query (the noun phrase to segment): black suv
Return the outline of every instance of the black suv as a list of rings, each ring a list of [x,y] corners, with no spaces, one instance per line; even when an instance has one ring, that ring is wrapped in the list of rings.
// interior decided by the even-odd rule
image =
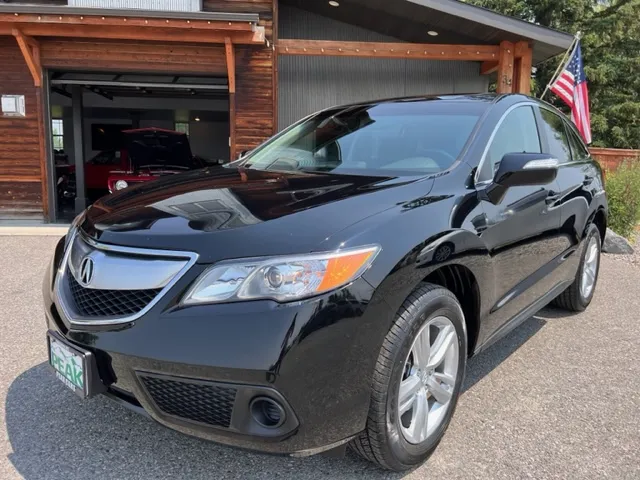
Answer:
[[[101,393],[174,429],[217,442],[266,452],[308,455],[349,444],[356,452],[388,469],[403,470],[424,462],[440,441],[453,414],[468,359],[552,301],[571,311],[585,310],[594,295],[608,211],[601,172],[571,122],[551,106],[523,95],[477,95],[407,98],[330,108],[300,121],[234,163],[163,178],[107,196],[81,215],[58,246],[44,285],[50,361],[59,379],[84,398]]]

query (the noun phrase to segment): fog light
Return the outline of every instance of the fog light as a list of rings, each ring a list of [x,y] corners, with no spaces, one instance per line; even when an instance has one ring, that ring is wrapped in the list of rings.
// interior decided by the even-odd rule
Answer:
[[[128,182],[127,182],[124,180],[118,180],[115,184],[115,188],[116,190],[120,190],[124,189],[128,187]]]
[[[284,422],[286,418],[286,414],[284,409],[280,404],[268,397],[258,397],[253,399],[250,406],[251,415],[256,422],[263,427],[272,429],[280,427]]]

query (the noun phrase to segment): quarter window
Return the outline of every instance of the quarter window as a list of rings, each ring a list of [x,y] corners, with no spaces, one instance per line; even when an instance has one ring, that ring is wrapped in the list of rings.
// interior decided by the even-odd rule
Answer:
[[[575,161],[581,161],[590,159],[590,154],[588,150],[582,141],[572,128],[568,125],[566,125],[566,129],[568,133],[573,159]]]
[[[541,146],[534,112],[532,107],[528,106],[523,106],[515,109],[505,117],[496,132],[489,149],[484,164],[483,172],[486,172],[481,180],[488,180],[493,178],[501,160],[505,154],[512,153],[541,153]]]
[[[569,141],[564,119],[559,115],[547,109],[541,108],[540,110],[543,121],[543,126],[549,145],[549,152],[553,157],[557,159],[562,163],[570,162],[572,159]]]

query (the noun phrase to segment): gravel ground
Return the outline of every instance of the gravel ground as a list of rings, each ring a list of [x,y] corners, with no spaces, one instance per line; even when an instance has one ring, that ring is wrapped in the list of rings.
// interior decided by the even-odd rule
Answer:
[[[629,244],[630,243],[634,250],[634,254],[624,255],[605,255],[609,258],[617,262],[622,262],[633,265],[640,268],[640,230],[637,229],[633,236],[630,240]]]
[[[640,479],[640,326],[636,313],[640,308],[640,271],[626,259],[603,257],[601,277],[593,303],[586,313],[570,316],[556,310],[546,309],[470,363],[465,389],[447,435],[427,465],[401,476],[384,473],[350,453],[343,460],[319,456],[301,459],[247,453],[183,436],[100,398],[82,402],[55,379],[46,366],[45,332],[40,296],[41,278],[56,239],[51,237],[0,237],[0,279],[0,296],[3,300],[0,327],[0,412],[2,435],[0,439],[0,479],[84,479],[88,478],[139,479],[177,478],[200,479],[268,479],[279,478],[314,479],[396,478],[507,479],[519,478]]]

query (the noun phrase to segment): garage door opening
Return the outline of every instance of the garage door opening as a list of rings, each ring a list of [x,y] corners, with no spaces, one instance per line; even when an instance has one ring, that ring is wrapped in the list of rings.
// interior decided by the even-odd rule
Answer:
[[[51,122],[51,169],[56,187],[54,217],[56,221],[68,221],[93,202],[115,189],[126,188],[132,184],[194,168],[228,162],[230,158],[229,88],[227,78],[177,75],[159,75],[120,73],[92,73],[55,71],[49,73],[49,111]]]

